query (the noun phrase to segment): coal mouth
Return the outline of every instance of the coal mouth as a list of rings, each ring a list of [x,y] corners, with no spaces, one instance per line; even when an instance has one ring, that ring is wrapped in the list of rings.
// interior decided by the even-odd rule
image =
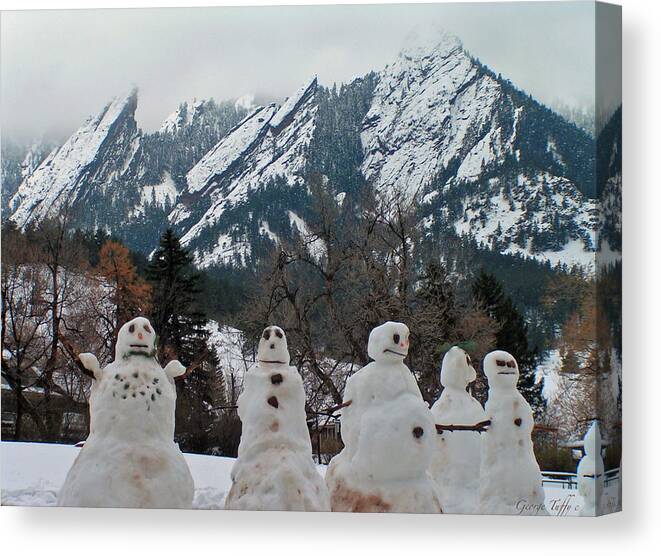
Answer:
[[[148,346],[144,344],[130,344],[130,347],[133,348],[143,348],[148,349]]]
[[[398,352],[394,350],[388,349],[386,349],[382,352],[385,353],[387,352],[395,354],[402,357],[406,357],[407,354]]]
[[[513,375],[516,373],[513,371],[500,371],[502,372],[498,372],[498,374],[503,375]]]

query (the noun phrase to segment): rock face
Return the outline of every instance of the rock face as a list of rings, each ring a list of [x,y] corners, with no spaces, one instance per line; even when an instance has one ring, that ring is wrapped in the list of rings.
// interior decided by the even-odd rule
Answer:
[[[314,205],[312,183],[318,183],[340,202],[367,185],[382,196],[399,193],[418,202],[423,241],[439,244],[439,238],[462,237],[484,250],[534,259],[552,265],[576,265],[593,272],[596,249],[604,243],[594,236],[601,218],[609,219],[609,207],[617,208],[619,189],[616,175],[605,181],[614,130],[607,127],[608,140],[597,142],[583,131],[540,104],[467,53],[456,36],[436,34],[431,42],[414,42],[380,73],[370,73],[338,88],[326,89],[313,77],[281,105],[254,107],[251,99],[216,103],[212,100],[184,101],[155,134],[142,134],[135,123],[136,92],[113,101],[40,164],[21,177],[17,161],[2,165],[11,193],[17,180],[23,180],[7,206],[6,193],[2,205],[20,227],[68,208],[79,226],[100,226],[117,234],[134,248],[150,253],[154,246],[144,238],[155,237],[167,225],[174,226],[201,266],[226,265],[249,266],[283,240],[308,234]],[[595,199],[606,190],[599,208]]]
[[[140,148],[140,135],[134,117],[137,101],[137,91],[132,91],[129,95],[115,99],[98,114],[72,135],[60,148],[53,151],[21,184],[10,203],[13,221],[20,227],[56,215],[69,206],[74,207],[84,204],[91,214],[81,218],[89,225],[94,225],[96,212],[101,212],[120,197],[125,191],[124,179],[137,161],[135,157]]]
[[[578,264],[591,270],[594,266],[593,234],[598,222],[594,198],[594,144],[590,137],[537,103],[491,72],[468,54],[456,37],[444,34],[428,47],[413,46],[403,50],[396,61],[382,72],[371,107],[364,120],[361,138],[364,150],[362,170],[367,180],[384,193],[398,191],[409,197],[417,196],[426,217],[425,226],[431,236],[437,229],[452,228],[457,235],[469,237],[483,247],[504,253],[525,255],[555,265],[559,263]]]
[[[245,221],[236,217],[256,190],[268,188],[276,183],[289,187],[305,187],[306,156],[315,126],[317,80],[313,77],[280,107],[274,104],[258,108],[235,127],[192,168],[186,177],[187,185],[178,204],[169,216],[170,222],[186,232],[182,242],[194,250],[197,263],[203,266],[232,262],[245,264],[251,248],[244,236]],[[277,239],[270,231],[268,221],[256,221],[255,225],[259,226],[270,239]]]

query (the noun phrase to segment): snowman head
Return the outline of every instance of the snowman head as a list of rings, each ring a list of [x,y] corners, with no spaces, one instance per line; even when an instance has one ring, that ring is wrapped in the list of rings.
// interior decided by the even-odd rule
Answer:
[[[283,330],[277,326],[270,326],[265,328],[260,338],[257,356],[259,362],[264,363],[276,363],[288,365],[290,361],[290,356],[288,350],[286,337]]]
[[[115,351],[115,360],[126,359],[134,356],[150,358],[156,356],[156,334],[148,319],[142,317],[138,317],[122,325],[119,331]]]
[[[405,324],[396,322],[389,321],[373,329],[369,335],[368,346],[368,354],[370,358],[379,363],[391,363],[402,362],[404,358],[408,355],[409,343],[409,329]]]
[[[584,445],[585,454],[594,458],[601,457],[601,447],[602,441],[598,421],[594,420],[584,437],[583,445]]]
[[[463,390],[472,382],[476,379],[476,372],[472,365],[469,355],[460,347],[454,345],[445,355],[443,359],[440,376],[441,384],[445,387],[462,389]]]
[[[517,362],[512,355],[507,352],[500,350],[495,350],[486,355],[483,363],[485,375],[487,376],[490,388],[516,388],[519,377],[519,371]]]

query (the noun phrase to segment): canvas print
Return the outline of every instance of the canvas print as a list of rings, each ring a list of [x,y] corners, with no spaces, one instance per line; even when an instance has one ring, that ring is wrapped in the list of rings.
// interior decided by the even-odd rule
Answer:
[[[2,505],[85,507],[593,516],[619,511],[622,505],[621,189],[622,185],[621,14],[619,6],[587,2],[428,4],[3,12],[2,24],[2,300]]]

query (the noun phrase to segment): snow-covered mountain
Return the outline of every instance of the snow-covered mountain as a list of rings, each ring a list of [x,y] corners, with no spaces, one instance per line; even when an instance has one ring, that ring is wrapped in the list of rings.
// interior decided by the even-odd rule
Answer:
[[[182,103],[154,134],[143,134],[135,123],[136,92],[113,101],[24,178],[10,202],[11,220],[22,226],[69,207],[79,225],[105,227],[126,240],[131,246],[149,252],[164,226],[175,226],[201,267],[222,264],[249,265],[281,240],[306,234],[313,203],[310,179],[314,174],[338,201],[367,185],[379,195],[396,191],[418,201],[425,240],[439,244],[445,236],[460,236],[487,250],[533,258],[540,261],[593,270],[600,217],[597,207],[596,140],[474,59],[455,36],[440,34],[430,43],[409,45],[383,70],[330,89],[320,86],[313,77],[281,104],[253,107],[253,97],[219,103],[209,99]]]
[[[594,267],[594,235],[598,222],[594,200],[587,197],[593,190],[594,145],[590,137],[540,105],[488,70],[466,52],[456,37],[444,33],[431,48],[409,47],[402,51],[396,61],[382,72],[371,107],[365,118],[361,138],[365,154],[361,168],[366,178],[379,191],[397,190],[408,196],[418,195],[427,228],[448,227],[487,248],[557,264],[578,265],[590,270]]]
[[[240,211],[255,190],[267,188],[279,181],[291,187],[305,185],[306,156],[315,126],[317,77],[310,80],[280,106],[274,104],[258,108],[237,125],[190,170],[186,177],[187,186],[169,217],[170,223],[185,231],[182,242],[193,249],[197,263],[202,266],[235,262],[244,265],[252,247],[246,236],[246,221],[244,215],[239,219],[227,214]],[[270,240],[277,240],[266,221],[253,221]]]
[[[128,95],[114,99],[97,116],[90,119],[59,148],[54,150],[37,168],[24,179],[9,204],[12,214],[11,219],[20,227],[60,213],[68,206],[75,210],[85,206],[88,215],[78,217],[89,224],[96,224],[95,215],[104,211],[125,193],[127,182],[125,177],[133,171],[140,145],[140,134],[133,116],[137,105],[137,91],[133,91]]]

